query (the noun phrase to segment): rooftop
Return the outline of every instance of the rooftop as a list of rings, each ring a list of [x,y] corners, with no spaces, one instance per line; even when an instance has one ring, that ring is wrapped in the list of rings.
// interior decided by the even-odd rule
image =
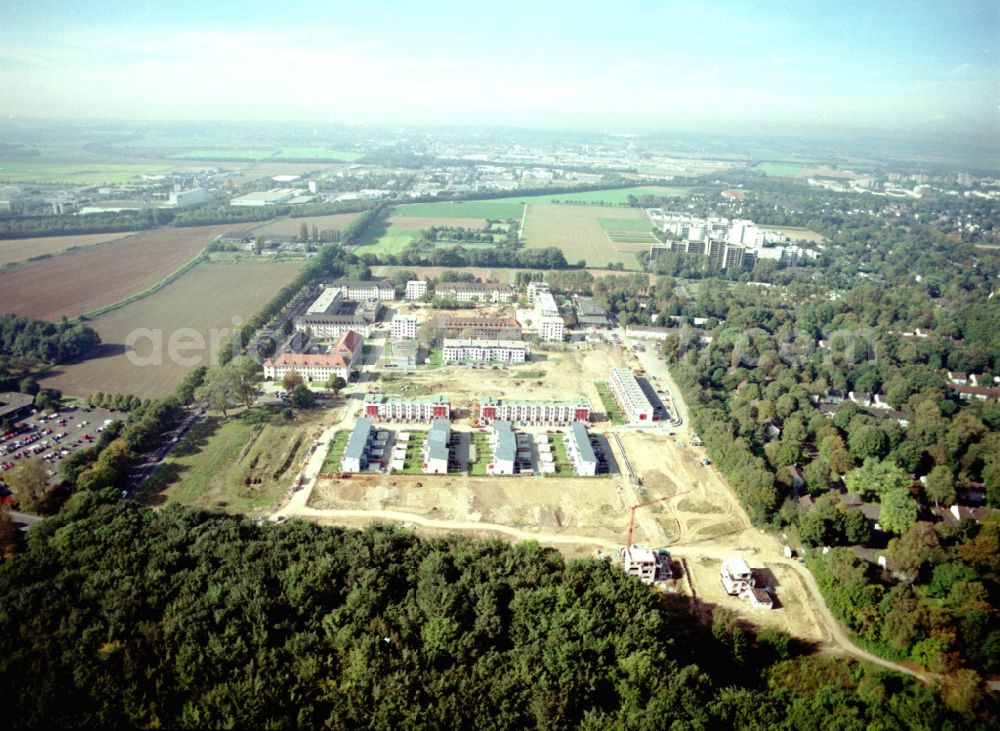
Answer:
[[[574,440],[576,444],[580,459],[587,462],[592,462],[596,463],[597,459],[592,447],[588,433],[582,423],[578,421],[574,421],[570,428]]]
[[[346,457],[361,459],[363,456],[368,443],[369,436],[373,427],[373,421],[367,418],[359,418],[349,438],[343,454]]]
[[[450,400],[448,396],[439,394],[420,397],[408,397],[398,394],[370,393],[365,395],[364,402],[366,404],[405,403],[418,404],[425,404],[440,405],[449,404]]]
[[[495,458],[510,461],[515,460],[517,449],[515,435],[509,422],[503,421],[498,421],[493,424],[494,431],[497,439],[495,449]]]

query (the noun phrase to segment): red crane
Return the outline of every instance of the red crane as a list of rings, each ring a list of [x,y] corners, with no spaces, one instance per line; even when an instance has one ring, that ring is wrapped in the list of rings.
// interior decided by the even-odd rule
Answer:
[[[634,517],[636,509],[669,499],[669,496],[665,496],[634,505],[630,509],[630,517],[626,547],[628,549],[630,549],[632,545],[632,539],[634,527]]]

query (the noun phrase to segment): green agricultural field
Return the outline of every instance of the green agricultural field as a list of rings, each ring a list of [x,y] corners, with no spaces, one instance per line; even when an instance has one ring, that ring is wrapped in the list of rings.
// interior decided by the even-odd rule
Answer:
[[[411,217],[438,218],[495,219],[505,220],[510,219],[520,220],[525,206],[511,199],[500,200],[470,201],[446,201],[431,203],[416,203],[397,206],[393,215]]]
[[[174,154],[170,157],[175,159],[196,160],[236,160],[257,161],[271,159],[279,152],[275,149],[252,150],[246,149],[197,149]]]
[[[648,218],[611,218],[597,217],[597,223],[606,231],[621,231],[650,232],[653,228]]]
[[[111,164],[83,162],[76,164],[26,163],[1,162],[0,167],[0,183],[43,183],[81,185],[114,184],[130,182],[139,178],[143,174],[160,174],[170,171],[172,167],[161,165]]]
[[[141,492],[152,502],[173,502],[236,513],[265,509],[273,506],[294,480],[300,462],[306,455],[311,444],[302,423],[318,423],[322,413],[304,413],[300,420],[288,421],[279,414],[259,408],[228,419],[211,417],[196,425],[151,476]]]
[[[422,237],[420,230],[412,229],[402,229],[390,228],[384,231],[373,230],[359,242],[356,254],[368,253],[375,254],[395,254],[401,252],[412,243],[420,241]]]
[[[650,195],[678,197],[686,195],[691,189],[682,187],[652,186],[654,187],[640,187],[566,193],[538,196],[527,198],[514,198],[510,200],[522,200],[532,203],[570,201],[584,203],[625,205],[630,195],[638,197]]]
[[[773,177],[796,177],[800,171],[804,169],[802,165],[772,162],[764,162],[755,166],[751,169]]]
[[[347,162],[352,162],[362,157],[362,153],[350,151],[330,149],[322,147],[284,147],[274,156],[274,160],[315,160],[319,161],[332,160],[339,160]]]
[[[637,243],[647,242],[644,236],[640,242],[612,243],[607,230],[599,223],[602,219],[615,220],[618,226],[627,221],[637,227],[642,224],[643,228],[633,234],[633,238],[640,238],[640,234],[649,230],[648,220],[641,209],[624,207],[614,210],[618,215],[612,218],[608,217],[608,208],[603,206],[566,205],[556,204],[530,204],[527,209],[522,235],[525,245],[530,248],[557,247],[562,251],[567,261],[573,263],[584,260],[589,267],[605,267],[609,264],[621,264],[625,269],[634,270],[639,269],[635,254]]]

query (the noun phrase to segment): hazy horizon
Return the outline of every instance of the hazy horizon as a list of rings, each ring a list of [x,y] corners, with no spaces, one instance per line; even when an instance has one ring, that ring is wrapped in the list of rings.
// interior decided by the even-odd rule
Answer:
[[[584,2],[558,8],[514,2],[481,10],[457,2],[384,10],[305,3],[284,10],[256,1],[229,4],[163,3],[139,7],[114,0],[75,5],[55,2],[7,3],[0,12],[0,103],[8,118],[281,122],[320,121],[382,125],[474,125],[633,131],[726,131],[753,134],[881,134],[911,139],[944,134],[959,142],[992,143],[1000,132],[1000,65],[994,53],[1000,13],[995,2],[912,3],[905,6],[852,3],[835,8],[805,2],[752,8],[724,2],[715,8],[663,7],[664,3],[631,3],[613,8]]]

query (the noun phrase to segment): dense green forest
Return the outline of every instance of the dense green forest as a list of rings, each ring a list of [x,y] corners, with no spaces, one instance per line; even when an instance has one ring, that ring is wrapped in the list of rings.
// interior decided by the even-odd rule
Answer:
[[[83,357],[100,343],[100,336],[91,328],[81,324],[68,322],[65,318],[60,323],[51,323],[7,313],[0,316],[0,354],[11,357],[24,358],[51,365],[68,362]]]
[[[6,689],[5,726],[66,726],[413,728],[686,729],[711,728],[986,728],[990,719],[978,686],[956,679],[939,691],[891,673],[809,654],[780,632],[751,633],[718,610],[710,628],[697,623],[684,601],[653,592],[604,561],[564,561],[557,552],[528,542],[513,546],[458,537],[425,541],[398,529],[373,527],[362,532],[293,521],[283,527],[173,506],[157,513],[122,502],[110,491],[82,491],[55,517],[31,530],[24,549],[0,564],[0,685]]]

